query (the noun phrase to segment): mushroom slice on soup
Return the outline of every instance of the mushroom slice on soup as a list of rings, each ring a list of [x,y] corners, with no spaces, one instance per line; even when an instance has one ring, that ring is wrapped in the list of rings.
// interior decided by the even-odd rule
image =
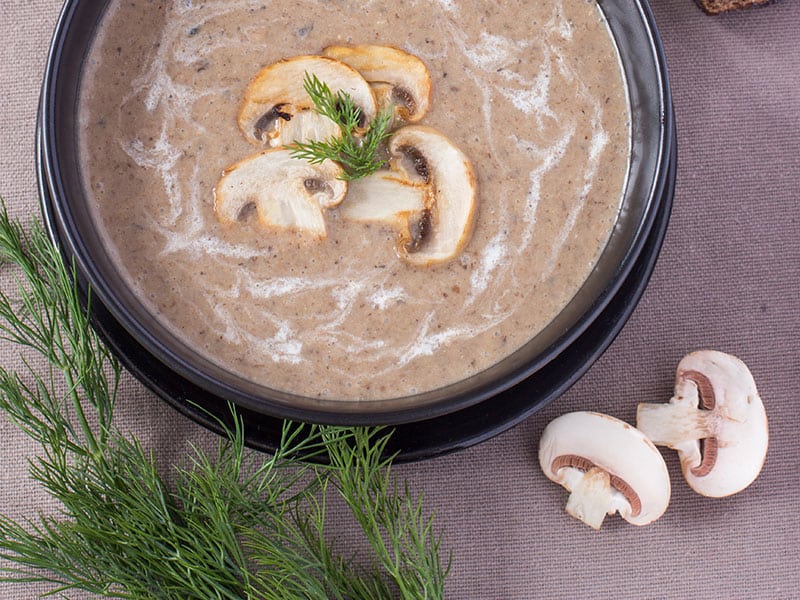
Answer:
[[[249,84],[238,117],[239,127],[247,140],[257,146],[285,146],[297,141],[322,141],[340,133],[339,124],[316,112],[314,103],[305,88],[306,77],[315,77],[326,85],[334,96],[341,92],[347,94],[358,108],[365,126],[374,119],[377,110],[373,92],[369,84],[356,70],[344,63],[329,57],[310,55],[281,60],[262,69]]]
[[[347,182],[341,179],[343,172],[338,164],[329,160],[313,165],[301,159],[292,158],[290,150],[278,148],[266,150],[239,162],[225,171],[215,190],[215,214],[221,223],[233,223],[239,221],[253,209],[262,225],[283,229],[294,230],[320,238],[328,235],[323,210],[340,204],[347,192]]]
[[[340,46],[336,45],[324,49],[323,54],[352,66],[372,85],[380,110],[391,109],[396,121],[415,123],[421,120],[429,109],[432,87],[430,74],[425,64],[417,57],[401,49],[392,46],[372,45]]]
[[[433,128],[417,125],[400,128],[389,141],[390,163],[392,169],[402,173],[410,180],[424,182],[429,188],[428,210],[419,223],[416,238],[402,249],[401,256],[406,262],[418,266],[425,266],[450,260],[462,250],[470,238],[477,209],[477,184],[475,174],[468,158],[445,136]]]

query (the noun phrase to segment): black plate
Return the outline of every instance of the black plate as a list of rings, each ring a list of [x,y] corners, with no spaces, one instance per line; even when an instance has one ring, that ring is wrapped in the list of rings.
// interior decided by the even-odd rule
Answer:
[[[387,451],[399,453],[398,461],[412,461],[433,457],[480,443],[509,429],[545,406],[569,389],[605,351],[625,324],[645,289],[656,262],[667,229],[673,198],[677,161],[675,130],[670,128],[668,173],[653,227],[637,260],[619,290],[592,324],[554,360],[514,387],[478,404],[444,416],[396,426]],[[224,401],[175,373],[148,353],[113,317],[97,298],[92,297],[92,322],[101,337],[130,372],[161,398],[187,417],[216,433],[223,433],[218,422],[231,423],[231,415]],[[282,420],[239,407],[245,426],[245,441],[249,447],[268,452],[274,450],[281,437]],[[63,234],[55,216],[42,162],[41,136],[37,134],[39,183],[45,225],[69,262],[72,258],[59,240]],[[82,290],[86,291],[86,281],[79,275]]]

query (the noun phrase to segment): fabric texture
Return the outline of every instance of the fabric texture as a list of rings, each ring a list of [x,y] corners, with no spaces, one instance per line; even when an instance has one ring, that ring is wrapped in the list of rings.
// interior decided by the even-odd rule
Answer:
[[[798,420],[800,416],[800,243],[800,54],[797,50],[800,3],[790,0],[710,18],[691,0],[650,0],[667,54],[677,119],[679,164],[674,207],[664,247],[647,291],[622,333],[582,380],[550,406],[513,429],[477,447],[432,460],[401,466],[395,472],[425,494],[427,506],[436,510],[454,561],[448,584],[449,599],[686,598],[773,599],[800,598],[800,578],[796,550],[800,540]],[[610,516],[599,534],[565,515],[566,492],[543,477],[535,455],[541,430],[553,417],[574,410],[598,410],[634,423],[637,402],[666,402],[671,395],[675,368],[682,355],[699,348],[715,348],[741,357],[753,371],[770,420],[770,451],[762,474],[752,486],[736,496],[714,500],[697,495],[683,482],[675,452],[664,451],[672,478],[672,501],[664,517],[641,529]],[[38,215],[34,155],[34,128],[38,94],[49,41],[60,7],[59,0],[3,0],[0,4],[0,93],[0,192],[14,217]],[[189,442],[211,445],[215,437],[165,405],[129,376],[124,377],[118,416],[121,427],[138,435],[164,465],[181,460]],[[16,428],[2,420],[0,439],[0,512],[15,517],[52,510],[51,500],[27,477],[27,461],[36,449]],[[0,584],[0,598],[32,598],[46,589],[28,585]],[[0,343],[0,364],[9,369],[23,367],[16,347]],[[338,531],[343,544],[358,544],[354,530]],[[6,290],[13,280],[2,270],[0,284]]]

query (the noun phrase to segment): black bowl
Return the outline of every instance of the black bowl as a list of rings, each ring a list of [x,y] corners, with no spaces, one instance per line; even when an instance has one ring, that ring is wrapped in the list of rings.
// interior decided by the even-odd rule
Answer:
[[[129,342],[113,344],[121,357],[133,346],[146,360],[128,361],[136,374],[163,396],[179,404],[197,394],[230,401],[249,413],[266,417],[341,424],[392,424],[430,422],[443,416],[460,413],[508,391],[553,364],[574,374],[585,371],[597,355],[576,356],[567,352],[604,313],[643,259],[647,265],[657,255],[660,242],[652,244],[654,223],[666,220],[663,208],[671,202],[673,168],[674,128],[665,61],[653,19],[645,0],[600,0],[620,52],[629,90],[632,113],[632,152],[630,173],[620,218],[596,268],[567,307],[539,334],[526,345],[491,368],[451,385],[414,396],[369,402],[325,401],[298,396],[257,385],[234,375],[193,351],[155,320],[124,281],[97,235],[85,198],[78,156],[76,110],[84,58],[108,2],[68,0],[59,18],[47,66],[41,101],[41,186],[49,199],[44,204],[46,216],[66,255],[75,260],[80,277],[90,286],[109,323],[120,329]],[[628,296],[631,305],[614,313],[614,321],[592,335],[602,335],[599,346],[605,347],[628,317],[639,295]],[[156,367],[170,373],[187,393],[156,386],[150,373]],[[573,375],[550,387],[561,390]],[[132,362],[147,365],[138,369]],[[643,249],[651,253],[642,259]]]

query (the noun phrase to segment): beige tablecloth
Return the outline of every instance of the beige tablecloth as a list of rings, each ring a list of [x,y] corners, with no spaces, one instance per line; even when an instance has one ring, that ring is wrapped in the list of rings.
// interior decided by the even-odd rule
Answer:
[[[800,262],[798,189],[800,185],[800,1],[786,0],[762,8],[712,18],[702,14],[691,0],[651,0],[668,56],[678,124],[680,163],[674,211],[662,255],[646,294],[619,338],[579,383],[552,405],[514,429],[478,447],[396,470],[424,492],[446,533],[444,545],[455,553],[447,596],[459,599],[597,598],[800,598],[800,563],[796,554],[800,539],[800,441],[797,424],[800,416]],[[637,401],[666,401],[670,396],[675,365],[686,352],[703,347],[725,350],[744,359],[754,372],[770,418],[771,448],[762,476],[742,494],[716,501],[696,495],[682,481],[673,452],[666,457],[673,476],[673,501],[664,517],[648,527],[636,528],[614,517],[597,533],[564,515],[565,492],[543,478],[536,461],[537,442],[543,426],[556,415],[575,409],[596,409],[633,422]],[[15,216],[25,218],[37,211],[33,147],[36,104],[49,38],[59,10],[60,0],[1,0],[0,5],[0,191]],[[119,408],[120,426],[134,432],[165,461],[181,460],[189,440],[208,445],[214,437],[163,404],[127,376]],[[16,429],[4,422],[0,439],[0,511],[15,517],[52,509],[46,495],[28,480],[26,460],[35,449]],[[2,584],[0,598],[33,598],[39,588]],[[21,365],[15,347],[0,344],[0,359],[6,368]]]

